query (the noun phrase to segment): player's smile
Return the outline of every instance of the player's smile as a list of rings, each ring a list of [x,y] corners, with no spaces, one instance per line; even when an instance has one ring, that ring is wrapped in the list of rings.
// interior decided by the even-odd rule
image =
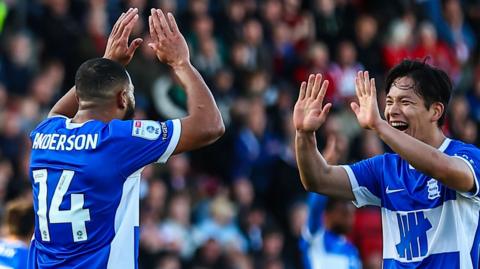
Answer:
[[[393,127],[401,131],[405,131],[407,130],[409,126],[408,123],[407,123],[403,121],[390,121],[389,124]]]

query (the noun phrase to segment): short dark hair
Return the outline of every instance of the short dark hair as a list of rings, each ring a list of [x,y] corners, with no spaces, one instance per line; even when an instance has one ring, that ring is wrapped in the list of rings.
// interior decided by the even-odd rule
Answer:
[[[412,60],[404,60],[392,68],[389,72],[386,78],[386,93],[388,94],[392,85],[394,85],[397,79],[403,77],[407,77],[413,80],[414,85],[412,86],[415,93],[424,99],[425,105],[428,110],[433,103],[438,102],[442,103],[444,106],[444,111],[438,121],[438,125],[441,126],[444,124],[446,112],[452,93],[452,82],[446,73],[441,69],[431,66],[424,61]]]
[[[5,224],[8,230],[9,234],[24,238],[31,236],[34,226],[34,211],[32,202],[30,200],[18,198],[18,199],[10,201],[6,206],[5,219]]]
[[[75,79],[76,93],[80,99],[106,99],[112,96],[118,88],[129,84],[129,78],[124,67],[118,63],[108,59],[102,58],[89,59],[81,65],[76,72]]]

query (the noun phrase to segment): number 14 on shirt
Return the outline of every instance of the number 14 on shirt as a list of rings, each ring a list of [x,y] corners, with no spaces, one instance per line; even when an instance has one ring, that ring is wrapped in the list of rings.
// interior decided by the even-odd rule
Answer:
[[[48,173],[46,169],[32,171],[35,183],[39,183],[38,201],[39,201],[37,213],[38,217],[42,240],[48,242],[51,240],[48,224],[48,218],[51,223],[71,223],[72,227],[72,236],[74,242],[80,242],[88,239],[85,223],[86,221],[90,221],[90,214],[89,209],[84,209],[84,194],[71,194],[71,208],[68,210],[60,210],[60,206],[74,176],[74,171],[67,170],[63,170],[51,201],[50,209],[47,216],[47,181]]]

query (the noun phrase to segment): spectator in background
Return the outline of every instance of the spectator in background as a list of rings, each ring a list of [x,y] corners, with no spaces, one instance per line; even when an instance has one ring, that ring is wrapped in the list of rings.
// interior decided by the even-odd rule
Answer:
[[[378,57],[378,54],[381,49],[381,44],[379,39],[378,28],[378,22],[373,16],[369,15],[362,15],[357,18],[354,25],[355,29],[355,42],[357,50],[358,57],[358,61],[364,65],[367,70],[371,70],[372,74],[376,76],[383,76],[384,70],[384,63],[382,57]]]
[[[223,118],[225,126],[230,126],[231,120],[230,114],[231,108],[233,104],[237,94],[237,90],[233,86],[235,78],[234,77],[234,73],[230,70],[226,68],[221,68],[223,69],[218,70],[213,80],[212,90],[212,94],[213,94]]]
[[[413,33],[413,26],[408,21],[402,20],[397,19],[390,24],[390,27],[388,37],[385,42],[382,51],[386,69],[390,69],[397,63],[402,60],[410,57],[410,50],[412,45]]]
[[[267,116],[265,104],[261,99],[256,98],[246,102],[241,112],[242,121],[234,139],[232,178],[246,177],[251,179],[258,197],[263,197],[269,185],[270,176],[272,172],[271,167],[272,162],[282,149],[277,137],[270,132],[267,127]]]
[[[292,35],[292,39],[296,50],[299,55],[307,48],[309,43],[313,40],[315,36],[314,34],[315,28],[312,16],[309,12],[304,12],[302,9],[302,0],[283,0],[283,19],[286,24],[290,27]]]
[[[235,221],[236,213],[235,205],[225,197],[218,195],[210,204],[210,216],[194,226],[192,237],[196,247],[205,247],[209,248],[208,246],[214,243],[209,242],[212,240],[219,244],[219,247],[224,250],[236,250],[245,253],[247,250],[247,243]]]
[[[168,214],[165,220],[162,221],[159,226],[159,235],[163,240],[166,245],[166,250],[176,253],[186,260],[191,258],[195,249],[191,235],[192,234],[191,227],[190,216],[191,212],[190,207],[191,199],[187,193],[176,193],[172,195],[168,204]]]
[[[244,22],[243,31],[243,41],[244,41],[248,51],[247,58],[247,64],[250,70],[256,70],[260,69],[267,70],[272,70],[272,58],[271,53],[265,43],[262,25],[257,19],[251,18]]]
[[[329,102],[333,102],[336,91],[336,87],[335,81],[330,73],[331,64],[330,60],[330,56],[328,48],[323,42],[314,42],[309,46],[307,54],[306,52],[304,63],[297,67],[294,74],[295,82],[299,83],[307,78],[308,74],[315,73],[320,73],[324,74],[325,78],[330,81],[330,82],[326,98]]]
[[[34,224],[34,216],[33,205],[30,199],[19,199],[14,201],[9,202],[6,207],[4,221],[4,234],[0,240],[0,267],[5,268],[26,269],[27,265],[28,247],[30,243],[33,232]]]
[[[0,58],[1,62],[0,75],[1,83],[5,86],[7,91],[12,95],[23,96],[27,94],[30,82],[33,78],[37,55],[34,54],[34,49],[32,37],[26,32],[16,32],[7,37],[7,48],[4,56]]]
[[[199,70],[205,77],[206,81],[211,81],[216,73],[223,67],[223,61],[219,53],[219,50],[215,41],[214,38],[204,38],[199,40],[198,49],[195,56],[193,57],[192,62],[196,65]]]
[[[431,23],[427,22],[422,22],[419,27],[418,31],[419,41],[413,49],[412,57],[416,58],[429,60],[430,63],[446,71],[449,75],[454,81],[458,81],[460,69],[460,66],[455,56],[454,51],[443,42],[437,39],[437,31]]]
[[[464,19],[464,15],[459,0],[443,0],[445,1],[428,0],[420,3],[429,19],[433,22],[439,34],[440,39],[446,42],[454,50],[456,58],[460,63],[464,63],[468,60],[472,53],[476,43],[476,39],[471,27]]]
[[[315,25],[316,40],[319,40],[325,42],[329,48],[333,51],[338,42],[341,37],[341,31],[343,30],[344,24],[343,17],[337,12],[335,2],[334,0],[315,0],[313,5]]]
[[[280,24],[286,23],[282,21],[283,11],[282,0],[266,0],[262,1],[260,9],[260,16],[265,34],[265,38],[267,42],[271,42],[274,37],[273,33]],[[290,28],[287,32],[291,33]],[[291,38],[291,35],[288,37]]]
[[[283,259],[282,253],[284,250],[284,243],[285,245],[284,236],[282,230],[274,227],[265,230],[262,236],[262,242],[263,242],[262,246],[261,251],[256,253],[255,258],[255,268],[267,268],[270,261],[275,260],[283,266],[285,262]]]
[[[292,73],[296,64],[297,60],[297,55],[293,43],[291,30],[285,22],[279,22],[272,30],[272,44],[274,52],[272,53],[273,57],[273,72],[276,77],[280,79]]]
[[[230,1],[226,1],[225,11],[220,13],[215,22],[215,31],[219,37],[225,41],[227,45],[231,46],[234,42],[240,39],[243,35],[242,30],[246,15],[247,10],[246,9],[244,0],[234,0]]]
[[[160,255],[157,259],[156,265],[155,269],[180,269],[182,268],[182,264],[180,259],[177,255],[169,253],[167,253]]]
[[[478,124],[480,121],[480,65],[477,65],[477,66],[474,73],[473,83],[466,96],[469,104],[470,110],[470,115]]]
[[[313,193],[309,195],[309,204],[310,210],[308,223],[302,235],[301,244],[302,253],[305,259],[305,268],[318,269],[324,268],[349,269],[361,269],[362,265],[357,248],[347,240],[346,235],[353,229],[354,215],[355,209],[353,204],[349,201],[330,198]]]
[[[458,95],[453,98],[452,99],[450,107],[449,120],[449,131],[456,137],[461,137],[465,127],[465,124],[469,118],[470,110],[467,100],[464,95]]]
[[[355,97],[355,75],[359,70],[363,69],[363,65],[357,60],[357,52],[355,47],[352,42],[348,40],[344,40],[338,44],[338,50],[337,61],[330,67],[329,74],[332,76],[335,87],[336,87],[335,92],[334,103],[338,104],[342,104],[347,103]]]

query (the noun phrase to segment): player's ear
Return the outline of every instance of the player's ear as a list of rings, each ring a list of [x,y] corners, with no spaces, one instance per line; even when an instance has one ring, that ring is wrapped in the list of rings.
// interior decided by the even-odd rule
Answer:
[[[125,89],[121,89],[123,90],[118,91],[116,97],[117,105],[120,109],[124,110],[123,109],[127,108],[128,104],[128,95],[126,90]]]
[[[432,122],[435,122],[439,120],[443,114],[445,110],[444,105],[440,102],[434,102],[430,107],[431,112],[432,110]]]

